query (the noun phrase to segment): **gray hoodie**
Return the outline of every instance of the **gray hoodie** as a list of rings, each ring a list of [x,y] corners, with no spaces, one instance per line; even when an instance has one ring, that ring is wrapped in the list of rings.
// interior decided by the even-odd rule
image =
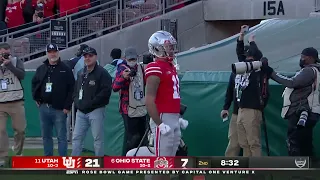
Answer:
[[[273,72],[271,75],[271,79],[272,79],[280,84],[284,85],[286,87],[294,89],[290,96],[290,100],[291,104],[287,114],[287,116],[289,116],[294,113],[298,111],[302,108],[305,108],[310,109],[308,102],[308,97],[312,92],[312,85],[316,79],[317,74],[315,72],[312,67],[316,67],[320,72],[320,65],[318,64],[311,64],[304,67],[291,78],[286,77],[280,74]]]

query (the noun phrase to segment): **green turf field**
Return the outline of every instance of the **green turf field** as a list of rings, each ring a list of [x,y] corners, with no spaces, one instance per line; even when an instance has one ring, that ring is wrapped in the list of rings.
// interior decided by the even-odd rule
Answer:
[[[26,180],[57,180],[144,180],[144,176],[132,176],[110,175],[0,175],[0,180],[19,180],[23,179]],[[320,172],[315,172],[311,175],[316,178],[313,179],[299,178],[292,179],[292,173],[280,173],[282,174],[277,173],[273,175],[273,177],[265,175],[266,176],[261,176],[251,179],[246,176],[228,175],[219,175],[207,176],[205,180],[320,180]],[[43,156],[43,149],[25,149],[23,153],[24,156]],[[91,152],[83,152],[82,156],[92,156],[95,155]],[[194,176],[191,176],[186,179],[188,180],[192,180]],[[54,151],[55,155],[58,155],[57,150]],[[178,176],[171,179],[178,180]],[[10,152],[10,156],[12,156],[14,152]],[[10,165],[8,161],[7,167],[8,169]],[[69,150],[69,154],[72,152]]]

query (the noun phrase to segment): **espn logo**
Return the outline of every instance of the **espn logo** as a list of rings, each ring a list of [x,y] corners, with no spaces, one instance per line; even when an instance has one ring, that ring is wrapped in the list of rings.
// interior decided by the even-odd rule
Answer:
[[[66,174],[70,175],[74,174],[78,174],[78,170],[68,170],[67,169]]]

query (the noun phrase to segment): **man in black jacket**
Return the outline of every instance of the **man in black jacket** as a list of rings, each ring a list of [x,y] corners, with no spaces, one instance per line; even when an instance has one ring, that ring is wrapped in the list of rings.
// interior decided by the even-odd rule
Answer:
[[[231,73],[227,90],[225,97],[225,103],[221,112],[221,118],[225,121],[226,121],[229,115],[228,111],[230,107],[232,102],[234,103],[233,106],[233,111],[229,125],[229,129],[228,136],[229,141],[225,154],[226,157],[230,157],[239,156],[240,150],[240,148],[238,140],[237,126],[238,108],[238,103],[235,94],[235,80],[236,74],[232,73]]]
[[[91,47],[87,47],[83,52],[84,60],[86,66],[81,70],[79,72],[75,87],[74,96],[75,107],[77,110],[76,117],[76,121],[73,134],[72,145],[72,156],[80,156],[82,151],[82,144],[87,132],[89,127],[91,127],[91,129],[94,141],[94,148],[96,156],[104,156],[104,130],[105,110],[105,106],[109,104],[109,100],[111,95],[112,86],[112,79],[110,75],[104,68],[97,64],[97,53],[95,49]]]
[[[32,92],[33,98],[36,102],[39,109],[41,126],[43,139],[44,151],[45,156],[53,156],[53,146],[52,133],[54,126],[57,134],[58,144],[58,151],[60,156],[67,156],[67,139],[66,120],[67,114],[70,110],[72,105],[72,97],[74,86],[74,78],[71,69],[66,66],[61,60],[59,56],[59,50],[57,45],[53,44],[47,44],[46,49],[48,58],[42,65],[38,67],[34,76],[32,80]]]
[[[301,69],[294,76],[290,78],[277,73],[270,67],[265,65],[262,70],[269,74],[273,80],[286,87],[283,93],[283,106],[281,114],[283,118],[288,120],[287,140],[288,156],[309,156],[313,161],[315,157],[313,143],[313,131],[320,118],[319,86],[320,74],[320,61],[318,55],[318,51],[312,47],[307,47],[301,53],[300,65]]]
[[[235,92],[239,107],[237,122],[238,139],[240,147],[243,149],[243,156],[247,157],[254,156],[261,156],[262,151],[261,148],[261,125],[263,118],[263,110],[267,103],[268,98],[269,94],[268,89],[268,81],[269,77],[259,69],[258,70],[254,70],[241,74],[236,75],[235,80]],[[249,38],[249,46],[245,47],[243,40],[244,32],[242,31],[237,43],[237,54],[240,62],[241,61],[247,62],[252,61],[259,61],[263,56],[261,52],[258,48],[254,41],[254,37],[252,34]]]

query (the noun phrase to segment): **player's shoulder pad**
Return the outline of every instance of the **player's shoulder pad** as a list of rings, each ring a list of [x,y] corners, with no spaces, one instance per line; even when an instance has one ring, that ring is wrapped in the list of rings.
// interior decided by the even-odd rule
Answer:
[[[152,62],[148,64],[145,70],[145,72],[146,76],[151,75],[156,75],[158,76],[162,74],[162,71],[160,65],[156,62]]]
[[[159,64],[156,62],[152,62],[148,64],[147,64],[146,68],[151,67],[159,67]]]

